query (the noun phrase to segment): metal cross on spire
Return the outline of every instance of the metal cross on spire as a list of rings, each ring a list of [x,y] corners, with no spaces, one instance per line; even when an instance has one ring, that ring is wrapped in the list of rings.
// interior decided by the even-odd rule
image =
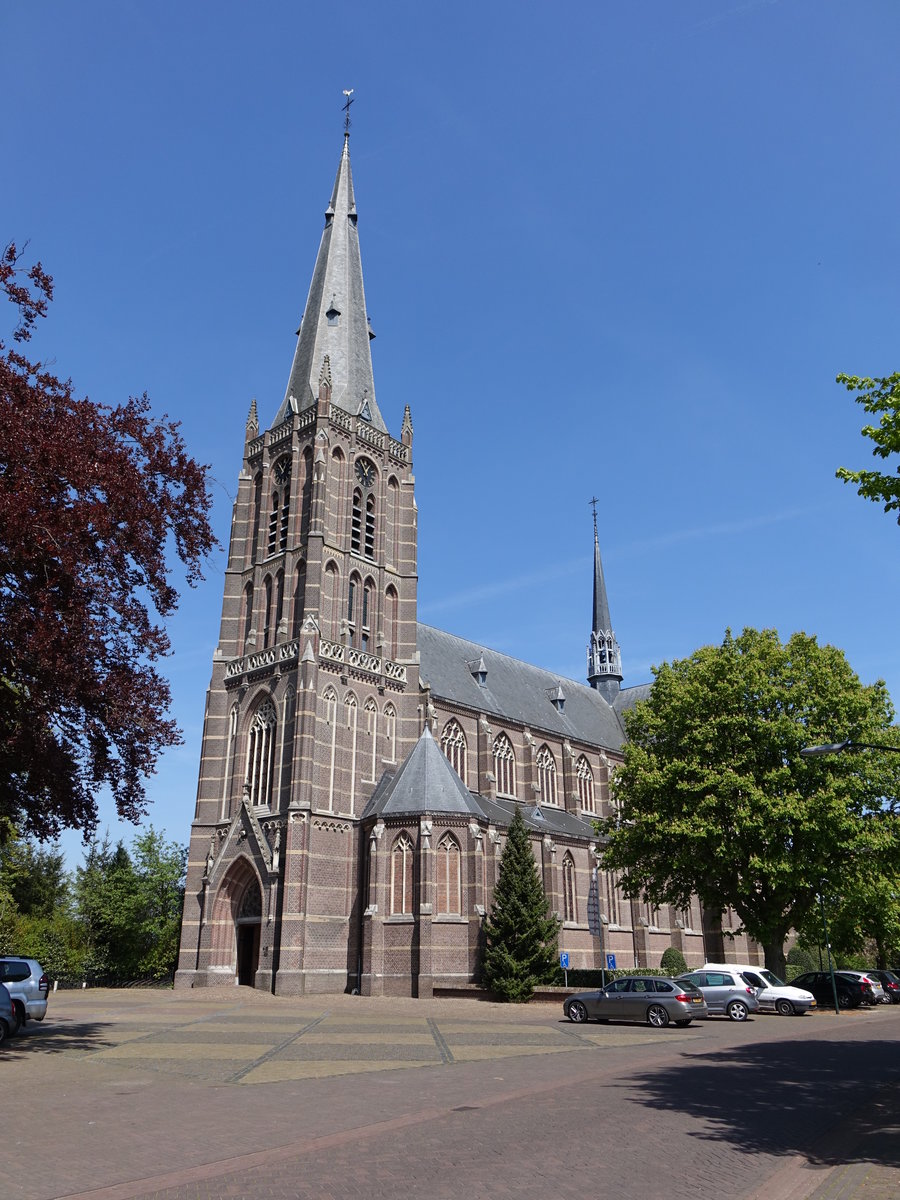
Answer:
[[[343,89],[343,94],[346,98],[343,108],[345,115],[345,136],[349,136],[349,132],[351,124],[350,115],[350,107],[353,102],[352,96],[355,89]]]
[[[593,510],[593,518],[595,535],[597,532],[597,506],[599,502],[598,498],[593,497],[589,503]]]

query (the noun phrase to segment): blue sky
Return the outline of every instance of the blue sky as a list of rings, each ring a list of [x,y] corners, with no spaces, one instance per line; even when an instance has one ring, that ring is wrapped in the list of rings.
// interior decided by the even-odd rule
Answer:
[[[395,435],[409,403],[415,428],[421,620],[583,680],[591,601],[591,497],[596,494],[611,609],[628,684],[648,681],[652,664],[679,657],[746,625],[804,631],[843,648],[864,682],[881,677],[900,699],[898,524],[833,477],[835,468],[871,462],[862,411],[833,379],[839,371],[883,376],[898,368],[898,5],[874,0],[644,0],[638,3],[364,3],[98,2],[3,5],[4,81],[2,240],[26,241],[56,279],[56,300],[32,347],[93,399],[110,404],[147,390],[156,412],[179,419],[192,453],[213,468],[216,530],[225,544],[250,398],[268,423],[281,402],[342,140],[342,88],[355,88],[351,148],[379,407]],[[221,607],[222,554],[170,624],[174,653],[167,667],[186,744],[168,754],[150,785],[150,822],[186,843],[193,814],[204,700]],[[103,808],[113,838],[132,836]]]

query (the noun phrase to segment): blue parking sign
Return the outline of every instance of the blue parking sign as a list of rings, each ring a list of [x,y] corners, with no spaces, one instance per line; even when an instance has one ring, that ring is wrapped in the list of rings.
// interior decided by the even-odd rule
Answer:
[[[569,967],[569,956],[568,952],[560,952],[560,965],[563,970],[567,970]]]
[[[612,953],[608,953],[606,956],[606,965],[607,969],[612,970],[616,970],[616,956]]]

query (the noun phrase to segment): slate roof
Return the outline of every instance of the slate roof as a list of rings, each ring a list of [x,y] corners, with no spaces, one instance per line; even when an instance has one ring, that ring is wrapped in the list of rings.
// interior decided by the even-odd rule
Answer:
[[[334,403],[344,411],[367,418],[376,429],[388,432],[376,402],[370,345],[372,334],[368,324],[349,151],[349,138],[345,136],[344,145],[310,286],[305,310],[301,321],[295,354],[284,400],[275,419],[274,426],[287,419],[292,411],[303,411],[315,403],[324,360],[328,356]]]
[[[434,696],[483,713],[501,723],[507,720],[563,737],[619,751],[625,742],[623,726],[616,708],[593,688],[419,622],[417,626],[417,646],[420,656],[420,679],[430,685]],[[552,699],[561,684],[565,700],[562,713],[558,710]],[[483,664],[486,674],[484,686],[478,683],[472,672]]]
[[[614,705],[616,712],[620,715],[634,707],[635,704],[648,698],[652,687],[652,683],[645,683],[621,690],[615,700]]]
[[[510,824],[517,802],[510,800],[490,800],[468,790],[433,738],[427,727],[397,771],[383,776],[362,814],[362,820],[374,817],[415,817],[425,814],[433,815],[448,814],[469,816],[482,822],[505,828]],[[521,805],[521,811],[527,828],[543,834],[592,839],[597,836],[590,823],[554,806]]]
[[[364,809],[362,817],[406,814],[435,813],[465,814],[484,819],[485,815],[479,803],[463,782],[426,728],[395,774],[383,777]]]

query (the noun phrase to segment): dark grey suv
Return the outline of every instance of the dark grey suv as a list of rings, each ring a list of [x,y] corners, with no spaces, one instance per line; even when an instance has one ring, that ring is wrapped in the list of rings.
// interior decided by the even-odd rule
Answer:
[[[0,981],[9,992],[12,1000],[15,1017],[12,1033],[16,1032],[30,1020],[42,1021],[46,1014],[49,989],[49,982],[40,965],[36,960],[15,956],[0,957]]]

